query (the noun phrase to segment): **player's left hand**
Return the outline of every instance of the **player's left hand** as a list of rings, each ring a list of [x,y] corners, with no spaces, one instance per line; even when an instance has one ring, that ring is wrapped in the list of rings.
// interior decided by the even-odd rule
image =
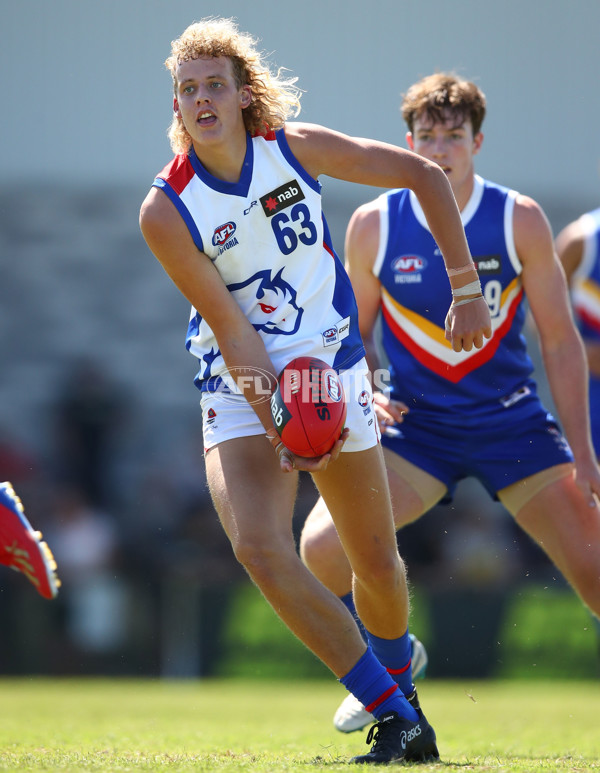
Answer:
[[[471,351],[472,347],[482,348],[484,338],[491,339],[492,332],[490,312],[488,305],[482,296],[464,305],[451,305],[445,320],[445,338],[451,342],[453,350],[457,352],[462,350]]]
[[[391,399],[383,392],[374,392],[373,399],[375,412],[381,429],[395,425],[404,421],[404,416],[408,413],[409,409],[407,405],[400,401]]]

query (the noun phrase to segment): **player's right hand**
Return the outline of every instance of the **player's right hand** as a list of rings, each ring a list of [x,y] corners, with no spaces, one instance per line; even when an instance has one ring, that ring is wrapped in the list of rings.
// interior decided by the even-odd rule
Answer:
[[[290,449],[285,446],[277,436],[267,434],[279,458],[280,463],[280,467],[283,472],[301,471],[312,472],[319,472],[325,470],[329,464],[337,459],[350,433],[349,428],[344,428],[340,437],[328,453],[318,457],[303,457],[295,455]]]
[[[452,303],[445,320],[445,337],[452,345],[454,352],[469,351],[474,347],[478,349],[482,348],[485,339],[490,339],[492,335],[492,328],[489,307],[483,296],[472,298],[472,302],[461,305]]]

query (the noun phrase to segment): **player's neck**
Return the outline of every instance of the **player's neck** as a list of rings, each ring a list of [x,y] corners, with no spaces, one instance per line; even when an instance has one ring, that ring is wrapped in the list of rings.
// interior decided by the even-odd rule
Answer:
[[[475,182],[475,177],[473,173],[472,175],[459,185],[452,188],[460,212],[462,212],[467,205],[473,193]]]
[[[194,150],[197,157],[204,167],[213,177],[226,182],[236,183],[239,181],[247,150],[246,131],[241,135],[230,141],[205,144],[194,143]]]

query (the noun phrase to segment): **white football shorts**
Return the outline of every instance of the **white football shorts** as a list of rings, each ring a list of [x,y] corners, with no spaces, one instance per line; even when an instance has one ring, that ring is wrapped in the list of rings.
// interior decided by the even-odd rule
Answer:
[[[219,443],[239,437],[265,434],[265,430],[252,407],[244,396],[222,392],[203,392],[200,402],[202,410],[204,444],[205,452]],[[343,447],[342,452],[358,452],[372,447],[380,443],[380,432],[373,404],[373,395],[368,376],[368,366],[365,358],[338,375],[343,386],[347,405],[347,413],[345,426],[351,431]]]

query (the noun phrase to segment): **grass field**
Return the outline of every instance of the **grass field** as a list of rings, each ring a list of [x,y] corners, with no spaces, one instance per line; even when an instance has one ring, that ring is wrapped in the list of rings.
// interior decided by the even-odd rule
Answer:
[[[348,771],[347,759],[366,749],[364,732],[345,736],[335,732],[331,723],[332,712],[346,692],[333,681],[267,682],[238,680],[169,682],[159,681],[0,679],[0,770],[127,771],[231,771],[250,770],[262,773],[329,771]],[[597,682],[438,682],[424,680],[418,689],[427,715],[437,731],[442,763],[413,767],[420,771],[600,771],[600,687]]]

